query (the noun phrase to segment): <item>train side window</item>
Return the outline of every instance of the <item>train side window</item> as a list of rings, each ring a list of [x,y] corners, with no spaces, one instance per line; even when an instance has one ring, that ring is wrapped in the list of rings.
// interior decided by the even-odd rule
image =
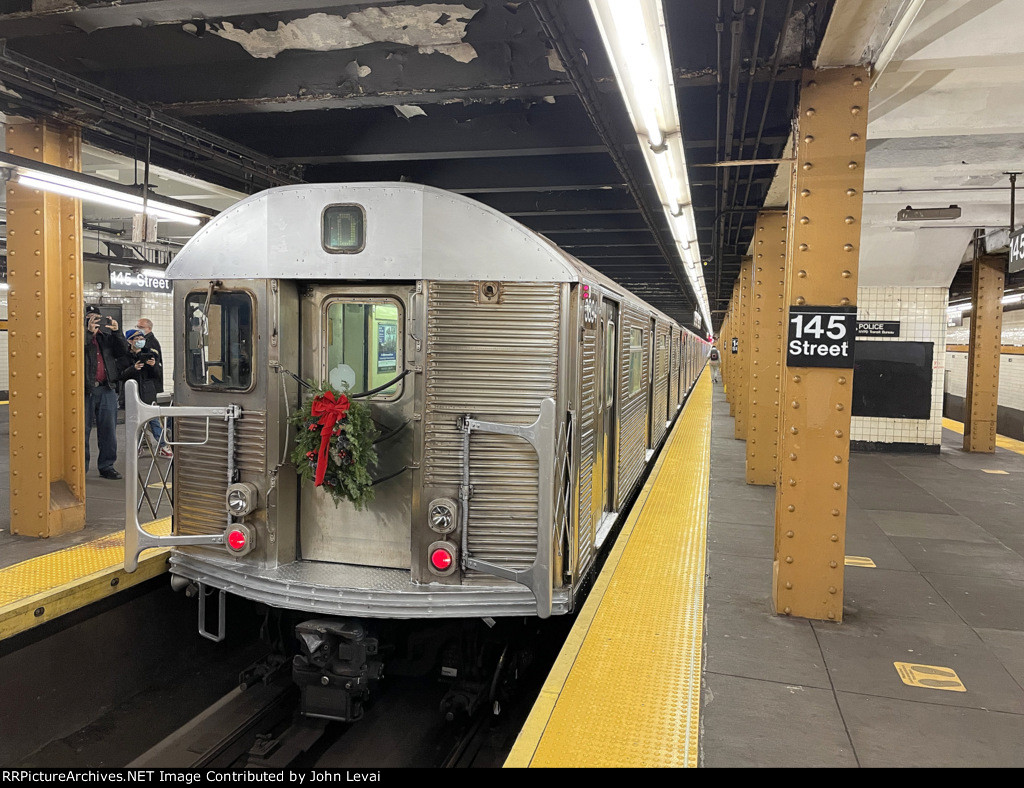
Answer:
[[[326,322],[326,381],[337,390],[355,393],[374,389],[397,377],[404,368],[402,336],[404,315],[401,303],[395,299],[383,298],[341,299],[328,300],[324,317]],[[403,390],[401,381],[374,395],[369,399],[388,401],[399,399]]]
[[[643,372],[642,368],[643,358],[643,330],[639,328],[630,328],[630,335],[629,358],[629,395],[637,393],[642,388],[643,382]]]
[[[244,291],[215,291],[210,295],[205,291],[194,291],[185,297],[186,329],[186,381],[190,387],[237,391],[251,390],[253,383],[253,296]]]

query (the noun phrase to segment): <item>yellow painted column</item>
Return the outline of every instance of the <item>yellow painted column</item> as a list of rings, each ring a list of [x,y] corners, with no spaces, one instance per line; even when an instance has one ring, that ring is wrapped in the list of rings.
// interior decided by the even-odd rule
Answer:
[[[726,398],[729,405],[729,416],[735,416],[735,403],[733,379],[735,364],[735,358],[732,353],[732,340],[735,335],[736,327],[736,317],[735,313],[738,290],[738,283],[734,282],[733,290],[729,304],[726,321],[728,328],[727,332],[723,330],[723,341],[724,347],[720,348],[723,358],[728,357],[728,361],[722,363],[728,377],[723,377],[725,388]]]
[[[85,524],[84,416],[83,363],[82,215],[80,201],[9,182],[7,188],[9,316],[11,533],[47,537],[82,529]],[[6,133],[8,152],[78,172],[81,168],[81,141],[78,129],[46,121],[7,124]]]
[[[1002,297],[1004,288],[1006,256],[987,255],[974,260],[972,283],[972,306],[971,310],[967,384],[964,411],[963,449],[968,452],[994,453],[996,444],[1002,324]]]
[[[781,388],[781,370],[785,359],[782,353],[786,326],[785,291],[787,231],[787,214],[783,211],[764,211],[758,215],[755,227],[752,284],[752,331],[749,361],[749,400],[746,454],[746,479],[748,484],[775,485],[778,433],[779,399]]]
[[[734,388],[735,407],[734,438],[746,441],[747,435],[749,408],[749,368],[752,309],[751,304],[751,284],[752,262],[750,257],[744,257],[742,264],[738,284],[739,289],[737,303],[737,322],[735,334],[738,338],[738,352],[734,356]]]
[[[839,366],[800,366],[787,362],[782,379],[775,521],[775,555],[773,569],[773,600],[777,613],[841,622],[843,614],[843,579],[853,370]],[[847,308],[856,304],[869,79],[865,68],[849,67],[803,73],[798,119],[796,176],[790,202],[792,230],[787,265],[787,309],[798,307]],[[833,332],[853,345],[855,330],[855,313],[852,322]],[[787,310],[787,340],[797,318]]]

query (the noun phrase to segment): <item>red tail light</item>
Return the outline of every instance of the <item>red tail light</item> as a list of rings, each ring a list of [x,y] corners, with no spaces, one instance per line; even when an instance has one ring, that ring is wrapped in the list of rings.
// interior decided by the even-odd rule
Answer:
[[[235,551],[239,551],[244,550],[247,545],[247,537],[245,533],[237,528],[228,533],[227,541],[230,548]]]
[[[451,568],[454,558],[453,553],[442,547],[434,549],[430,555],[430,560],[433,567],[439,571],[445,571]]]

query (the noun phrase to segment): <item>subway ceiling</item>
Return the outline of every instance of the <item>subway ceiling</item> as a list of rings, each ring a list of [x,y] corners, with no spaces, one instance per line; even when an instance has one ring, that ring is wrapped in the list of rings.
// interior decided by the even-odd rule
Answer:
[[[679,259],[586,0],[318,3],[311,0],[70,2],[66,0],[14,0],[0,17],[0,110],[10,115],[59,117],[83,125],[86,143],[139,162],[148,154],[153,164],[244,193],[288,182],[407,180],[461,192],[516,218],[684,323],[693,325],[694,299],[678,275]],[[789,137],[800,68],[811,64],[828,21],[832,3],[777,0],[689,0],[664,3],[690,182],[711,309],[723,310],[775,171],[774,165],[715,167],[717,161],[779,158]]]

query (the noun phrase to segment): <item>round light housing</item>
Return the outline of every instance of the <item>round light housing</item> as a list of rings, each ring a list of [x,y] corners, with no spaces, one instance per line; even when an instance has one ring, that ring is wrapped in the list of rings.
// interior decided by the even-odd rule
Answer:
[[[428,567],[433,574],[441,576],[448,576],[453,574],[458,567],[457,548],[454,544],[442,541],[431,543],[427,549]]]
[[[431,501],[428,507],[428,526],[437,533],[446,534],[452,532],[457,527],[457,515],[458,509],[456,504],[453,500],[446,498],[441,498]]]
[[[442,571],[448,570],[451,566],[453,562],[453,556],[446,548],[436,548],[430,555],[431,562],[435,569]]]
[[[254,531],[246,525],[238,524],[233,524],[227,530],[224,535],[224,542],[230,553],[239,557],[247,554],[254,548],[256,539]]]
[[[234,517],[241,517],[255,510],[258,496],[256,486],[247,482],[234,483],[228,487],[226,498],[226,506]]]

